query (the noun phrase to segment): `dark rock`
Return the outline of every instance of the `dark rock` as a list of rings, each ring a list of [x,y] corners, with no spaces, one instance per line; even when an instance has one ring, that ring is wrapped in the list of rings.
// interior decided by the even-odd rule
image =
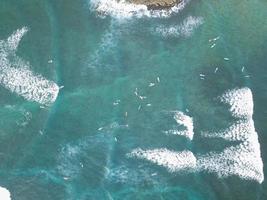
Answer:
[[[170,8],[182,2],[182,0],[126,0],[130,3],[136,4],[139,5],[146,5],[148,9],[155,10],[169,9]]]

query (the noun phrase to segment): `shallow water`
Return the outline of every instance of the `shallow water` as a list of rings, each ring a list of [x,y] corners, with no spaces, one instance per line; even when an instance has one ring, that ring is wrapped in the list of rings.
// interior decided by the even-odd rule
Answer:
[[[30,70],[34,73],[63,86],[53,104],[48,106],[23,98],[20,93],[11,92],[1,82],[0,93],[0,186],[7,188],[11,194],[12,200],[48,200],[135,199],[227,200],[267,200],[267,188],[266,181],[251,180],[237,175],[232,175],[221,177],[215,172],[188,169],[173,171],[156,162],[129,156],[134,149],[150,150],[157,149],[167,149],[174,152],[191,151],[197,158],[211,151],[222,152],[225,148],[237,145],[241,141],[227,141],[221,138],[202,138],[204,132],[212,133],[224,130],[238,121],[229,110],[230,106],[221,102],[219,97],[231,89],[249,87],[253,95],[254,111],[253,118],[258,137],[263,165],[267,162],[266,129],[267,109],[266,102],[267,94],[266,85],[267,81],[266,68],[267,42],[266,38],[267,26],[267,2],[263,0],[196,1],[192,0],[179,12],[166,17],[129,16],[99,15],[90,1],[84,0],[69,1],[35,0],[1,0],[0,5],[0,40],[4,41],[16,30],[27,27],[29,31],[22,38],[16,52],[16,56],[30,63]],[[171,130],[186,130],[185,125],[179,126],[173,118],[173,111],[180,111],[193,119],[194,136],[192,140],[166,131]],[[4,67],[1,61],[0,71]],[[266,177],[266,171],[263,167],[263,172]]]

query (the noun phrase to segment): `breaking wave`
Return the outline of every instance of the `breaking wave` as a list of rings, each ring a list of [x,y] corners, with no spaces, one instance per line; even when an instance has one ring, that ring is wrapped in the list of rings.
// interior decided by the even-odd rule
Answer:
[[[212,152],[205,155],[201,155],[197,157],[197,169],[203,171],[214,172],[220,177],[226,177],[234,175],[240,176],[238,177],[249,180],[254,180],[260,183],[262,183],[264,179],[263,174],[263,164],[260,155],[259,145],[248,142],[244,142],[236,146],[232,146],[223,150],[222,152],[218,153]]]
[[[152,17],[154,18],[159,17],[164,18],[168,17],[173,13],[177,13],[184,8],[187,3],[190,1],[188,0],[184,0],[176,6],[173,7],[167,10],[150,10],[144,5],[137,5],[129,3],[128,3],[124,0],[91,0],[91,9],[96,11],[100,16],[104,17],[108,15],[112,16],[112,17],[120,19],[121,18],[128,18],[135,17],[140,18],[145,16],[146,17]]]
[[[263,166],[257,132],[255,130],[253,118],[253,98],[252,93],[250,89],[245,87],[245,88],[230,90],[221,96],[221,101],[230,105],[230,111],[234,117],[240,119],[227,129],[221,132],[215,133],[204,134],[204,136],[209,137],[218,138],[222,138],[229,141],[237,141],[242,142],[238,145],[229,147],[218,153],[211,152],[206,155],[201,155],[198,159],[198,167],[203,170],[207,170],[211,172],[216,172],[219,177],[234,175],[240,176],[241,178],[255,180],[261,183],[264,181]]]
[[[206,171],[211,173],[215,173],[220,177],[228,177],[234,175],[247,180],[254,180],[260,183],[262,183],[264,179],[263,166],[257,132],[255,130],[253,118],[253,99],[251,90],[248,88],[242,88],[228,91],[220,98],[222,102],[227,103],[230,107],[231,114],[239,119],[235,123],[228,128],[220,132],[202,133],[201,137],[212,138],[221,138],[228,141],[233,141],[240,142],[238,145],[227,147],[221,152],[211,152],[204,154],[197,154],[195,158],[194,154],[190,151],[177,152],[164,149],[145,150],[139,149],[135,149],[127,156],[147,160],[153,163],[166,168],[171,172],[176,172],[185,169],[192,169],[188,172],[197,172]],[[189,116],[184,117],[183,113],[179,113],[175,118],[177,122],[185,125],[193,123],[188,117]]]
[[[251,90],[249,88],[245,87],[245,88],[231,90],[227,91],[224,95],[223,93],[222,97],[219,99],[223,102],[230,105],[231,106],[230,110],[234,117],[243,118],[247,118],[251,119],[253,114],[253,98]]]
[[[0,84],[12,92],[17,94],[21,96],[27,100],[37,102],[41,104],[48,105],[52,104],[56,100],[59,90],[58,85],[52,81],[46,79],[40,75],[34,74],[30,69],[30,65],[15,55],[16,50],[22,37],[27,33],[28,29],[25,27],[14,32],[6,41],[0,41]]]

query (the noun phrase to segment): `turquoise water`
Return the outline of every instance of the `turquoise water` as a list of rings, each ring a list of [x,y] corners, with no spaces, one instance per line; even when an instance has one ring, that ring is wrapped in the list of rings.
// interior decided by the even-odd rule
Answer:
[[[109,16],[101,17],[91,6],[91,2],[86,0],[42,0],[0,0],[0,40],[5,40],[15,31],[25,26],[29,29],[28,33],[23,37],[15,55],[30,63],[31,70],[64,87],[60,90],[56,101],[52,105],[43,107],[38,103],[26,100],[19,95],[11,92],[1,85],[0,90],[0,186],[7,188],[11,194],[12,200],[85,200],[98,199],[183,200],[255,200],[267,200],[267,188],[266,181],[260,183],[237,176],[219,177],[214,173],[202,172],[170,172],[163,167],[144,160],[130,158],[126,155],[136,148],[148,149],[167,148],[176,151],[188,149],[196,154],[208,152],[214,150],[220,151],[231,144],[216,139],[210,140],[201,138],[201,132],[210,131],[217,131],[228,127],[233,120],[226,106],[219,104],[215,99],[229,89],[247,87],[253,92],[255,128],[258,134],[263,165],[267,162],[267,122],[266,90],[267,76],[266,70],[267,60],[267,2],[263,0],[190,1],[183,10],[166,18],[136,17],[126,19]],[[194,139],[191,141],[179,136],[167,135],[162,132],[175,126],[169,111],[179,110],[194,119]],[[187,35],[181,27],[176,34],[164,35],[158,30],[163,27],[167,28],[181,26],[190,15],[201,20]],[[136,87],[139,95],[148,97],[143,99],[135,95]],[[216,42],[209,42],[209,39],[220,37]]]

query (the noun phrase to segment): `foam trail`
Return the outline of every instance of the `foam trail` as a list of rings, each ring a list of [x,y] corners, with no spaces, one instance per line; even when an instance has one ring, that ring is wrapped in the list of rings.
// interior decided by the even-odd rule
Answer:
[[[174,118],[178,125],[185,127],[185,130],[169,130],[164,133],[168,133],[167,134],[179,135],[183,136],[189,139],[190,140],[194,139],[193,138],[194,133],[193,128],[194,130],[193,122],[193,118],[184,114],[183,112],[179,111],[175,111],[174,114]]]
[[[158,34],[166,38],[173,37],[178,37],[182,36],[185,37],[189,37],[193,34],[194,30],[204,23],[204,19],[201,17],[197,17],[189,16],[179,25],[172,26],[166,27],[167,26],[162,26],[156,27],[153,31],[152,29],[153,33],[154,33]]]
[[[189,0],[183,0],[182,2],[175,6],[167,10],[150,10],[144,5],[139,5],[128,3],[124,0],[92,0],[91,3],[91,9],[96,11],[99,14],[104,17],[104,16],[109,15],[113,17],[118,19],[122,19],[134,17],[140,18],[143,17],[168,17],[173,13],[177,13],[185,7]]]
[[[114,51],[118,43],[118,39],[120,35],[120,25],[119,27],[118,23],[114,23],[113,20],[112,20],[110,25],[107,31],[103,34],[100,45],[99,46],[94,53],[90,55],[90,67],[94,68],[96,67],[100,67],[99,65],[103,66],[103,62],[101,62],[101,59],[111,52]],[[107,65],[106,63],[105,67]]]
[[[5,188],[0,186],[0,194],[1,200],[11,200],[11,195],[9,191]]]
[[[29,63],[25,62],[14,54],[18,46],[21,39],[28,29],[25,27],[14,32],[6,41],[0,41],[0,84],[12,92],[17,94],[30,101],[34,101],[41,104],[48,105],[52,104],[56,100],[59,90],[58,85],[52,81],[46,79],[40,75],[34,74],[30,69]]]
[[[135,157],[140,159],[144,159],[163,167],[167,168],[169,172],[176,172],[182,170],[194,169],[196,166],[196,159],[192,152],[188,151],[177,152],[168,150],[169,149],[163,149],[143,150],[138,148],[138,149],[133,150],[130,154],[127,155],[130,157]]]

